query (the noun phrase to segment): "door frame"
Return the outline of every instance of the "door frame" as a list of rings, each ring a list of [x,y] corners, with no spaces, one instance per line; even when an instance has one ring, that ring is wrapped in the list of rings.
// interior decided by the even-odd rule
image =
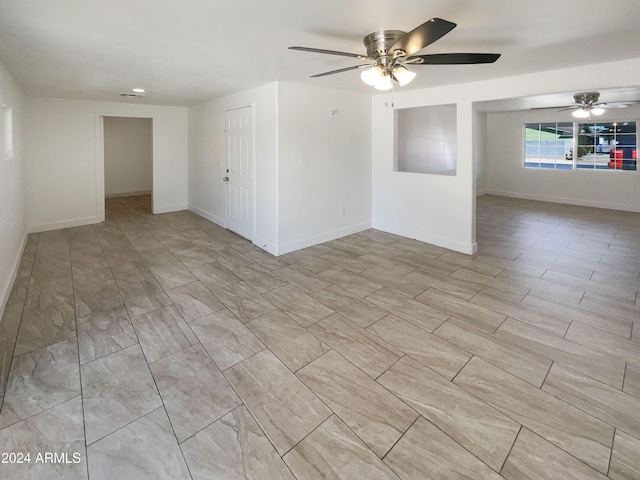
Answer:
[[[96,170],[95,174],[96,188],[96,206],[97,218],[99,222],[105,222],[105,184],[104,135],[104,117],[116,117],[152,119],[152,174],[151,207],[151,213],[155,215],[157,211],[156,200],[156,187],[157,183],[156,178],[156,140],[157,136],[155,131],[156,125],[156,120],[154,115],[150,115],[126,113],[95,113],[96,137]]]
[[[251,108],[251,140],[252,154],[251,156],[252,170],[251,192],[252,196],[251,209],[252,207],[251,218],[252,227],[251,230],[251,236],[248,240],[253,243],[256,236],[256,152],[255,144],[256,146],[255,111],[255,102],[249,102],[226,108],[224,112],[224,147],[223,176],[227,175],[228,164],[227,137],[226,133],[227,119],[227,113],[231,111],[247,108]],[[228,182],[224,182],[224,226],[228,231],[228,219],[229,191]]]

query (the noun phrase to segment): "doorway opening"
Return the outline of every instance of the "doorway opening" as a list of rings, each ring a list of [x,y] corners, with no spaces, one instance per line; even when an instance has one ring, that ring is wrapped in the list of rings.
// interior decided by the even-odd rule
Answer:
[[[226,174],[223,179],[226,183],[225,192],[226,201],[225,212],[225,224],[226,228],[253,242],[254,234],[255,197],[254,170],[254,135],[253,106],[248,106],[225,111]]]
[[[153,118],[148,118],[113,116],[102,116],[103,133],[105,218],[124,209],[130,212],[152,213],[153,177]]]

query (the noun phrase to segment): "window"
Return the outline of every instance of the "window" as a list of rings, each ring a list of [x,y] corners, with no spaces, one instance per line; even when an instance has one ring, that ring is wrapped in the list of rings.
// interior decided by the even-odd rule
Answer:
[[[9,160],[13,159],[14,154],[13,137],[13,109],[8,106],[3,104],[4,126],[3,132],[4,134],[4,150],[3,155],[4,159]]]
[[[637,171],[637,149],[636,122],[620,121],[621,122],[547,123],[537,123],[525,124],[524,167],[528,168],[569,170],[580,169],[615,171]]]
[[[637,151],[636,128],[636,122],[600,122],[596,123],[577,123],[578,135],[577,156],[576,167],[582,169],[617,170],[636,170]]]
[[[573,166],[572,150],[574,141],[572,122],[564,122],[562,123],[534,123],[525,125],[525,167],[530,168],[559,169],[572,170]]]

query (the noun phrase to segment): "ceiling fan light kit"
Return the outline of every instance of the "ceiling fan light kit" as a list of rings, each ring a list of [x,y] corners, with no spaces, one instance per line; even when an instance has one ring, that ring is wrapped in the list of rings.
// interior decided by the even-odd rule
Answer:
[[[367,51],[367,55],[362,55],[344,52],[306,47],[293,46],[288,49],[341,56],[374,61],[370,64],[358,65],[313,75],[312,77],[320,77],[357,69],[368,68],[360,74],[363,82],[379,90],[388,90],[392,88],[394,80],[401,86],[405,86],[416,77],[416,73],[407,69],[406,65],[440,65],[493,63],[499,58],[501,54],[469,53],[461,53],[422,55],[414,55],[455,28],[457,24],[438,18],[433,18],[407,33],[399,30],[383,30],[366,35],[363,41]]]

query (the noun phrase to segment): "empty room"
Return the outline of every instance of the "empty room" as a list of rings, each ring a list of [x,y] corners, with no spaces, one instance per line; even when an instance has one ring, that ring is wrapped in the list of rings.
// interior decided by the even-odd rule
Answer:
[[[640,3],[633,0],[508,1],[434,0],[323,2],[206,2],[202,1],[0,2],[0,479],[148,479],[223,480],[640,479],[640,175],[637,164],[640,105]]]

